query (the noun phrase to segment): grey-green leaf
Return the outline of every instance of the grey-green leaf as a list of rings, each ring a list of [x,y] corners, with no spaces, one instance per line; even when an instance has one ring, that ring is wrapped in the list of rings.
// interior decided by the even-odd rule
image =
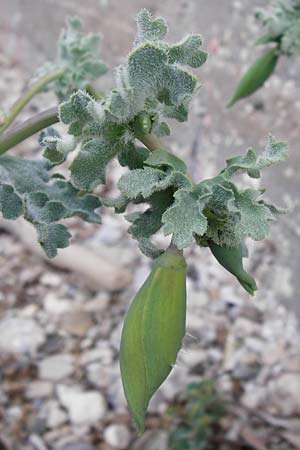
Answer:
[[[178,190],[175,195],[175,201],[174,205],[167,209],[162,218],[164,225],[164,231],[166,235],[173,233],[172,239],[175,245],[180,249],[185,248],[193,242],[194,234],[200,235],[200,236],[204,234],[207,228],[207,220],[203,212],[206,203],[209,195],[205,195],[201,198],[197,198],[193,193],[185,190]]]

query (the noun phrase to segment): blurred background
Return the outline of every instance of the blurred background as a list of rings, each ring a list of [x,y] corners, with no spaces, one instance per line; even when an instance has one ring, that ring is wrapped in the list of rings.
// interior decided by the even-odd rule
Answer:
[[[291,211],[273,226],[269,239],[251,246],[248,267],[257,280],[260,288],[254,300],[248,298],[232,277],[224,271],[205,249],[193,247],[185,251],[189,267],[188,282],[188,333],[176,367],[150,403],[146,434],[137,436],[128,413],[121,386],[118,362],[118,352],[122,322],[130,301],[149,273],[150,263],[138,250],[135,242],[127,238],[127,222],[107,209],[103,210],[103,223],[100,227],[71,219],[74,245],[50,262],[45,259],[34,244],[35,234],[22,223],[0,221],[0,450],[105,450],[122,449],[145,450],[232,450],[236,449],[279,450],[300,449],[300,298],[300,216],[297,204],[300,190],[299,118],[300,114],[299,74],[300,59],[282,60],[266,86],[250,98],[227,110],[225,106],[242,74],[259,53],[252,42],[264,33],[252,14],[255,8],[270,4],[264,0],[164,0],[122,0],[0,0],[0,109],[7,110],[18,97],[37,69],[46,61],[55,58],[57,39],[67,15],[78,15],[82,20],[85,31],[101,32],[103,36],[101,54],[111,70],[94,85],[104,92],[113,86],[113,69],[123,61],[131,48],[135,32],[135,15],[143,6],[166,18],[170,29],[168,40],[175,42],[190,32],[202,33],[209,56],[207,63],[197,73],[203,86],[192,103],[189,122],[183,124],[171,123],[172,135],[164,141],[169,148],[187,160],[191,174],[195,180],[213,176],[223,168],[226,158],[244,153],[250,145],[259,152],[263,149],[269,131],[278,139],[289,142],[289,161],[265,172],[260,186],[266,187],[269,199]],[[36,97],[20,116],[23,120],[33,113],[55,105],[57,101],[51,92]],[[30,156],[38,154],[37,138],[32,137],[15,148],[14,154]],[[121,174],[118,165],[112,165],[106,192],[114,194],[115,182]]]

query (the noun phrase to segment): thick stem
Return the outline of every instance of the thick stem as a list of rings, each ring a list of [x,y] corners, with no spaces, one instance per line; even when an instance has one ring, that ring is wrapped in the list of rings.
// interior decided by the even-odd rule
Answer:
[[[31,99],[48,84],[53,81],[59,78],[64,74],[64,70],[59,70],[46,75],[39,80],[38,80],[36,84],[29,88],[25,93],[12,107],[9,113],[6,117],[4,123],[0,128],[0,134],[4,132],[10,125],[20,112]]]
[[[0,137],[0,154],[4,153],[15,146],[19,143],[36,133],[58,122],[58,111],[56,106],[38,114],[19,125],[14,127],[6,133]]]
[[[146,134],[146,135],[139,137],[139,139],[150,151],[154,151],[155,150],[163,147],[163,146],[159,139],[154,136],[151,134]]]
[[[58,113],[58,107],[53,107],[38,114],[25,121],[19,125],[12,128],[2,135],[0,133],[0,154],[4,153],[32,135],[58,122],[59,122]],[[87,92],[88,92],[97,100],[101,99],[101,95],[96,92],[92,86],[88,85],[86,88]]]

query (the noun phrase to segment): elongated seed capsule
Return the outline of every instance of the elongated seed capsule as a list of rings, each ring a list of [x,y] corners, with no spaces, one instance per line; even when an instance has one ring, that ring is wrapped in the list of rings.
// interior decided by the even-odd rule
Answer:
[[[152,396],[169,374],[176,361],[177,354],[181,347],[183,338],[185,334],[186,310],[186,263],[184,257],[177,251],[169,250],[156,259],[150,274],[131,304],[124,323],[121,340],[120,357],[120,364],[123,387],[130,411],[137,425],[139,432],[144,431],[144,420],[149,401]]]
[[[254,293],[257,289],[256,281],[245,271],[243,267],[242,256],[242,251],[241,247],[229,248],[231,247],[223,247],[219,246],[212,241],[210,241],[209,246],[213,254],[220,264],[236,277],[239,282],[242,286],[250,295],[254,295]]]
[[[150,117],[148,113],[144,113],[142,112],[136,116],[133,122],[133,128],[137,135],[141,135],[142,136],[147,134],[150,133],[151,129],[151,125],[152,125]]]
[[[266,53],[258,59],[256,61],[248,70],[241,79],[232,97],[227,106],[230,107],[239,100],[250,95],[260,88],[270,76],[273,72],[276,66],[279,56],[279,52],[277,47]]]
[[[265,35],[257,39],[254,43],[254,45],[258,46],[259,45],[263,45],[274,42],[280,42],[282,38],[282,34],[277,35],[267,34],[269,35]]]

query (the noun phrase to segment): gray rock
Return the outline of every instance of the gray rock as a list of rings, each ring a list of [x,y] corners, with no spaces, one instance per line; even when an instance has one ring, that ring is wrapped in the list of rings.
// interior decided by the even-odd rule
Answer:
[[[179,352],[177,360],[179,365],[190,369],[200,364],[204,365],[207,360],[207,352],[203,350],[200,348],[187,348],[187,349]]]
[[[88,443],[75,443],[73,444],[69,444],[62,447],[56,448],[53,450],[96,450],[96,448],[92,445]]]
[[[122,332],[123,324],[121,320],[120,322],[114,329],[111,333],[110,338],[110,343],[112,347],[118,351],[119,351],[120,345],[121,336]]]
[[[41,379],[46,379],[54,381],[57,381],[69,376],[73,373],[74,369],[74,357],[69,354],[55,354],[57,355],[50,356],[46,358],[39,363],[39,375]]]
[[[44,404],[41,413],[41,417],[45,417],[46,421],[47,427],[51,429],[56,428],[60,426],[65,423],[68,419],[67,413],[61,408],[57,400],[49,400],[45,405]]]
[[[70,312],[64,314],[60,322],[60,327],[66,332],[79,337],[84,337],[87,333],[89,329],[93,326],[93,322],[90,313],[86,311],[82,311],[78,311]]]
[[[122,424],[112,424],[105,429],[104,434],[104,439],[106,443],[113,447],[117,449],[126,449],[129,445],[131,438],[130,432],[126,426]]]
[[[123,235],[123,231],[119,225],[118,221],[113,219],[113,218],[108,215],[106,215],[103,220],[104,220],[97,234],[97,239],[98,239],[106,245],[108,246],[115,245],[121,239]]]
[[[100,292],[97,296],[93,298],[84,305],[84,307],[85,311],[92,312],[99,312],[104,311],[108,308],[110,300],[110,296],[107,292],[103,291],[104,292]]]
[[[165,431],[159,431],[156,430],[152,431],[147,431],[136,441],[132,447],[132,450],[167,450],[168,448],[168,433]]]
[[[60,315],[64,313],[66,313],[70,311],[74,308],[73,302],[68,299],[59,298],[52,292],[50,292],[45,296],[44,301],[44,307],[47,312],[54,315]]]
[[[199,311],[203,308],[208,304],[209,300],[208,294],[204,291],[190,289],[187,295],[188,299],[188,310],[191,311]]]
[[[99,392],[93,391],[82,391],[76,386],[59,385],[57,388],[57,394],[61,404],[67,409],[72,423],[77,425],[81,425],[95,423],[104,417],[107,408],[105,399]]]
[[[32,446],[34,449],[35,450],[47,450],[47,446],[46,445],[40,436],[34,434],[29,436],[29,441]]]
[[[258,385],[248,383],[247,387],[246,385],[246,390],[241,399],[241,404],[245,406],[247,408],[251,410],[256,410],[260,405],[265,404],[266,398],[266,391],[265,387],[257,386]]]
[[[53,287],[58,287],[62,282],[62,277],[52,272],[46,272],[41,276],[40,281],[43,285]]]
[[[110,344],[106,341],[102,341],[98,342],[96,347],[86,352],[81,356],[80,361],[81,365],[85,365],[96,361],[100,361],[102,364],[107,365],[111,364],[111,363],[113,359],[113,352],[109,345]]]
[[[269,384],[267,388],[270,406],[275,407],[279,414],[287,416],[290,415],[300,415],[300,382],[298,373],[285,373],[276,379],[272,380]]]
[[[105,366],[104,367],[102,363],[94,362],[96,363],[89,364],[87,367],[87,377],[90,383],[99,388],[104,388],[108,386],[110,384],[111,380],[111,369],[109,366]]]
[[[28,318],[5,318],[0,323],[0,334],[1,338],[0,343],[0,351],[7,353],[27,353],[34,354],[37,350],[45,341],[45,334],[41,327],[33,320]]]
[[[45,381],[32,381],[28,386],[26,390],[26,397],[29,399],[34,399],[47,397],[51,395],[53,391],[53,387],[52,383]]]

